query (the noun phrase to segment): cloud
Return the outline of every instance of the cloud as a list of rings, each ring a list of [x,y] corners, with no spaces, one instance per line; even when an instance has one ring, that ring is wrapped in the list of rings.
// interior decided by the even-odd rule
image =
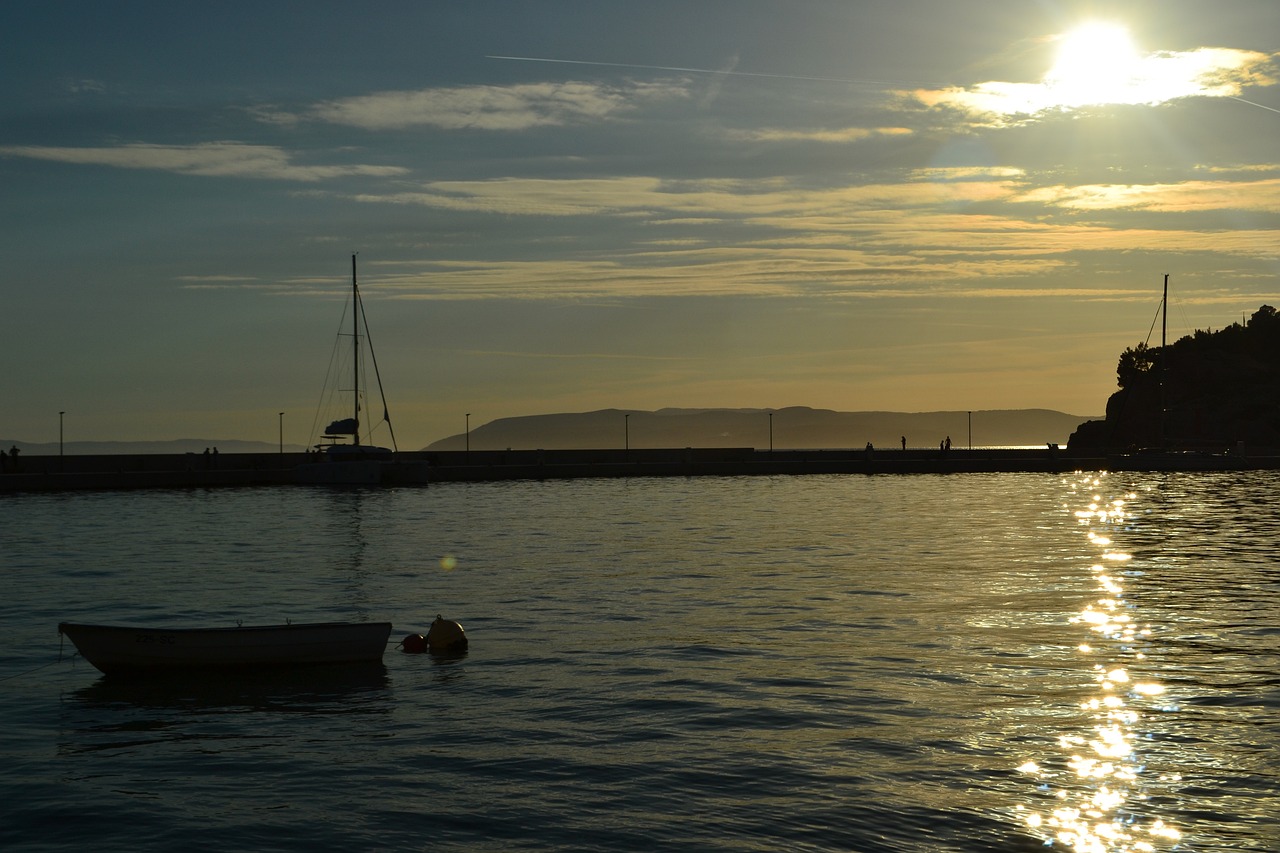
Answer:
[[[1025,176],[1025,172],[1022,168],[1011,166],[951,166],[949,167],[927,167],[915,169],[910,176],[911,181],[967,181],[987,179],[1001,179],[1020,178]]]
[[[512,131],[544,126],[563,126],[586,120],[600,120],[623,114],[643,101],[688,97],[688,90],[680,84],[633,83],[625,87],[571,81],[523,84],[508,86],[472,86],[384,92],[323,102],[297,116],[260,111],[261,118],[277,123],[304,118],[372,130],[401,129],[418,126],[432,126],[445,129],[473,129],[497,131]]]
[[[1276,85],[1277,54],[1226,48],[1200,48],[1192,51],[1156,53],[1137,57],[1105,75],[1082,67],[1072,74],[1053,68],[1040,82],[985,81],[968,87],[955,86],[938,89],[918,89],[897,94],[930,109],[954,109],[978,122],[997,126],[1026,120],[1040,114],[1073,110],[1096,105],[1155,105],[1190,97],[1239,97],[1247,87]]]
[[[107,91],[107,87],[103,82],[93,79],[84,78],[86,79],[75,79],[67,80],[65,84],[67,91],[73,94],[100,94]]]
[[[562,259],[541,261],[487,260],[436,262],[424,270],[397,274],[384,270],[377,276],[380,292],[400,297],[453,300],[515,299],[519,300],[704,296],[775,297],[808,296],[931,299],[940,295],[990,298],[1044,295],[1046,288],[1001,289],[996,283],[1001,280],[1025,281],[1071,268],[1066,259],[1041,257],[986,257],[958,258],[868,251],[842,246],[780,251],[762,246],[707,246],[695,250],[636,252],[611,260]],[[1096,295],[1112,291],[1060,288],[1061,294]]]
[[[185,146],[163,145],[138,143],[104,148],[23,146],[0,146],[0,156],[25,158],[75,164],[108,166],[117,168],[157,170],[197,176],[251,178],[312,182],[352,175],[385,177],[403,174],[408,170],[399,167],[364,165],[304,165],[293,162],[293,155],[276,147],[227,142],[211,142]]]
[[[1175,184],[1050,186],[1031,190],[1021,195],[1017,200],[1079,210],[1137,210],[1170,213],[1234,210],[1245,210],[1264,213],[1280,213],[1280,179],[1256,181],[1227,182],[1223,181],[1188,181]]]
[[[788,230],[806,228],[824,214],[846,218],[860,211],[997,200],[1011,197],[1018,188],[1000,180],[962,180],[838,186],[826,188],[799,187],[781,179],[666,181],[655,177],[635,176],[615,178],[557,180],[518,178],[483,181],[433,182],[416,191],[360,195],[356,199],[364,202],[420,205],[444,209],[513,215],[586,216],[606,214],[655,218],[701,218],[711,221],[739,220],[762,216],[781,217],[775,224]],[[788,217],[797,217],[790,226]]]
[[[455,299],[627,297],[645,295],[794,295],[799,293],[867,297],[899,297],[972,291],[978,297],[1017,296],[1031,279],[1085,274],[1116,252],[1169,257],[1190,252],[1251,265],[1274,258],[1274,232],[1264,228],[1221,227],[1221,219],[1147,219],[1137,228],[1127,213],[1133,209],[1180,215],[1242,209],[1268,213],[1280,208],[1280,180],[1208,181],[1140,186],[1033,186],[1034,176],[1012,168],[919,169],[901,183],[808,187],[785,179],[668,181],[646,176],[574,180],[511,179],[430,183],[413,192],[359,196],[362,202],[423,205],[448,211],[521,216],[613,217],[633,222],[633,241],[604,260],[567,249],[560,260],[474,259],[432,266],[430,274],[409,274],[399,281],[404,297]]]
[[[440,182],[416,192],[360,196],[358,201],[423,205],[449,210],[520,216],[611,216],[636,219],[654,236],[652,243],[639,243],[627,257],[665,268],[706,263],[709,243],[744,253],[770,281],[776,264],[800,281],[856,275],[887,281],[924,274],[960,280],[975,275],[1002,277],[1029,273],[1007,262],[1018,257],[1043,266],[1055,262],[1047,259],[1118,251],[1180,253],[1195,245],[1199,251],[1255,260],[1274,256],[1274,234],[1264,228],[1192,228],[1185,222],[1153,222],[1139,229],[1124,221],[1060,221],[1044,217],[1046,206],[1076,212],[1142,209],[1162,213],[1237,211],[1274,212],[1280,205],[1280,181],[1214,182],[1141,186],[1030,187],[1026,180],[1004,177],[1004,170],[978,171],[978,180],[960,180],[965,171],[927,170],[919,175],[946,175],[948,180],[918,180],[897,184],[855,185],[817,189],[794,186],[780,180],[672,182],[643,177],[562,181],[518,179],[477,182]],[[812,259],[817,251],[832,251],[838,270],[800,264],[798,258]],[[720,269],[726,281],[745,282],[747,274]],[[665,240],[661,227],[682,229],[681,240]]]
[[[839,144],[857,142],[876,137],[897,137],[913,135],[914,131],[908,128],[898,127],[883,127],[871,128],[852,127],[833,129],[809,129],[765,128],[727,133],[729,137],[749,141],[772,142],[802,141]]]
[[[518,299],[524,300],[704,296],[777,297],[805,296],[927,300],[941,297],[977,299],[1067,297],[1092,300],[1131,298],[1134,290],[1126,279],[1114,287],[1098,286],[1107,273],[1091,269],[1088,257],[1107,258],[1113,252],[1146,253],[1168,259],[1188,252],[1264,262],[1274,257],[1274,235],[1267,230],[1200,232],[1185,229],[1117,228],[1089,225],[1057,226],[992,217],[952,216],[916,217],[886,213],[881,221],[865,221],[843,233],[804,234],[791,241],[771,238],[733,243],[708,239],[697,245],[637,244],[606,259],[570,254],[548,260],[473,258],[415,264],[398,273],[390,263],[378,273],[379,292],[395,298],[457,300]]]

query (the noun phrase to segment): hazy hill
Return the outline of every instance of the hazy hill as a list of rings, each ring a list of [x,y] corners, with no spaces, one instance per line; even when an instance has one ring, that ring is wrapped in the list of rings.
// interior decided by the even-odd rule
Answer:
[[[878,447],[897,447],[905,434],[909,447],[935,447],[949,435],[955,448],[968,447],[971,423],[974,447],[1065,445],[1068,438],[1088,417],[1039,409],[926,412],[842,412],[804,407],[777,409],[664,409],[657,411],[607,409],[592,412],[548,414],[499,419],[471,429],[470,446],[473,450],[516,449],[554,449],[712,447],[770,448],[770,425],[775,449],[863,448],[869,441]],[[167,441],[67,441],[62,447],[66,455],[199,453],[217,447],[220,453],[270,453],[279,451],[279,443],[225,439],[178,439]],[[25,456],[58,455],[59,443],[0,440],[0,449],[7,451],[15,444]],[[467,437],[460,433],[432,443],[425,450],[463,450]],[[307,448],[285,443],[284,452],[297,453]]]
[[[909,447],[935,447],[949,435],[955,448],[968,447],[971,423],[973,446],[1041,446],[1047,443],[1063,443],[1087,417],[1040,409],[908,413],[890,412],[841,412],[801,407],[777,409],[663,409],[656,412],[612,409],[589,412],[536,415],[499,419],[470,430],[471,450],[693,447],[770,447],[770,429],[772,425],[772,446],[777,449],[862,448],[869,442],[879,447],[898,447],[904,435]],[[463,450],[467,443],[464,433],[433,442],[426,450]]]

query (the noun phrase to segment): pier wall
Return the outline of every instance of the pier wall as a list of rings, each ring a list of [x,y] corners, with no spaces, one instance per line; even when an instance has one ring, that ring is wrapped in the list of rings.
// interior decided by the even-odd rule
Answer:
[[[1078,457],[1054,448],[1026,449],[786,450],[772,451],[749,448],[647,448],[637,449],[422,451],[397,453],[385,469],[384,486],[422,486],[430,483],[652,476],[754,476],[824,474],[933,474],[1002,472],[1131,471],[1280,470],[1280,455],[1253,456],[1198,454],[1167,454],[1108,457]],[[0,493],[102,489],[243,487],[299,484],[299,466],[325,464],[307,453],[213,453],[206,454],[139,454],[6,457],[0,476]]]

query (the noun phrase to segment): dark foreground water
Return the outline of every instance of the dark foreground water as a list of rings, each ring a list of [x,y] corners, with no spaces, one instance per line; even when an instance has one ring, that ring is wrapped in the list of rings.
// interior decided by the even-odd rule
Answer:
[[[504,483],[377,491],[282,489],[3,496],[0,505],[0,850],[398,850],[1019,851],[1269,851],[1280,849],[1280,477],[1273,473],[1232,474],[855,476]],[[472,649],[458,660],[387,652],[384,668],[229,680],[195,677],[142,685],[106,679],[82,661],[59,661],[58,620],[198,626],[340,619],[391,619],[394,641],[425,628],[438,612],[465,623]]]

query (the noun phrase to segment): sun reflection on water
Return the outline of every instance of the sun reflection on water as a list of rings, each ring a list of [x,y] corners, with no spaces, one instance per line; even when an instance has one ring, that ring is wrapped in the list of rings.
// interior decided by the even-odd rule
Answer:
[[[1141,647],[1152,631],[1137,621],[1136,607],[1125,597],[1123,569],[1133,556],[1113,549],[1113,535],[1123,530],[1134,495],[1107,500],[1102,495],[1105,477],[1088,476],[1073,485],[1073,492],[1088,503],[1073,513],[1096,555],[1090,569],[1100,595],[1069,620],[1090,633],[1075,649],[1093,662],[1094,688],[1080,701],[1080,731],[1058,736],[1058,754],[1024,762],[1017,770],[1040,781],[1040,790],[1053,798],[1044,813],[1018,807],[1027,826],[1045,839],[1046,846],[1057,844],[1082,853],[1142,853],[1179,848],[1181,831],[1159,818],[1143,814],[1152,780],[1135,746],[1144,738],[1142,713],[1153,709],[1146,703],[1165,692],[1162,685],[1148,678],[1136,678],[1129,672],[1145,658]],[[1177,780],[1164,775],[1155,781],[1163,783]]]

